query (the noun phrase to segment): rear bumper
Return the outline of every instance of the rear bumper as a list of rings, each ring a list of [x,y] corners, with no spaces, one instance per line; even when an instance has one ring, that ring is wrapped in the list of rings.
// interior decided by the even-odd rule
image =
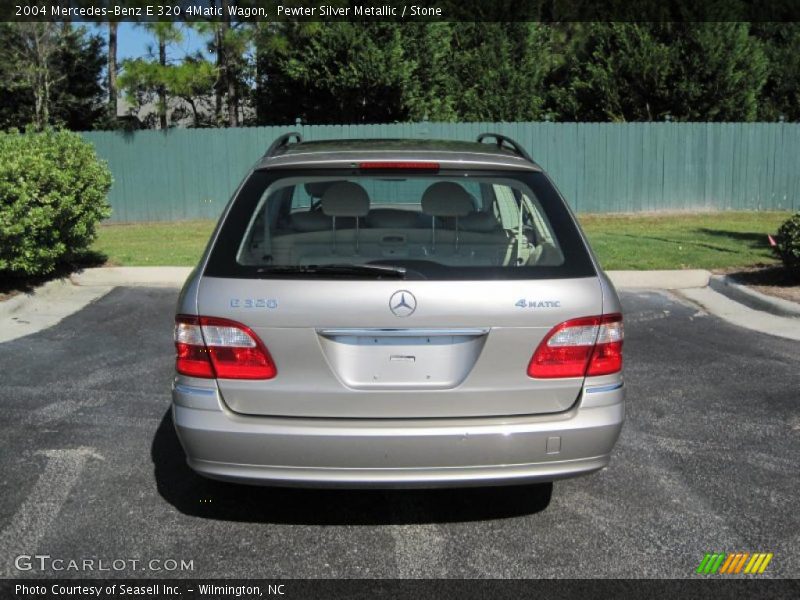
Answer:
[[[278,418],[241,416],[226,409],[215,391],[178,385],[173,392],[173,419],[190,467],[200,474],[217,479],[259,484],[318,487],[420,487],[494,485],[552,480],[594,472],[607,465],[624,420],[623,388],[600,389],[583,397],[572,410],[555,415],[528,417],[412,420],[355,420]]]

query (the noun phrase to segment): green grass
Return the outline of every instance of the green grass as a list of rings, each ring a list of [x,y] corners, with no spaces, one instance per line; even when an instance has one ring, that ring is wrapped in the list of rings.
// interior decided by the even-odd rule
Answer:
[[[790,213],[780,212],[721,212],[697,214],[598,215],[581,215],[580,220],[605,269],[668,269],[701,268],[711,269],[750,266],[754,264],[775,262],[767,243],[766,233],[774,233]],[[188,221],[171,223],[111,224],[101,226],[93,250],[106,256],[109,264],[127,266],[195,266],[214,227],[212,221]]]
[[[791,215],[787,212],[719,212],[702,214],[636,215],[586,215],[579,218],[591,244],[605,269],[680,269],[692,268],[719,269],[777,262],[768,244],[767,234],[776,232],[780,224]]]
[[[91,249],[106,256],[108,264],[115,266],[195,266],[205,248],[215,225],[214,221],[182,221],[178,222],[168,222],[113,224],[102,225],[98,229],[98,237]]]

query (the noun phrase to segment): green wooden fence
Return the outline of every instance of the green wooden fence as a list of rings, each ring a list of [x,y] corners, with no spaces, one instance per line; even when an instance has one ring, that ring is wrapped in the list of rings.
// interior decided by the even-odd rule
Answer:
[[[244,174],[278,135],[298,129],[307,140],[346,138],[433,138],[474,140],[480,132],[499,132],[516,138],[549,173],[577,212],[617,212],[719,210],[800,210],[800,123],[410,123],[379,125],[347,125],[222,129],[121,132],[91,132],[83,134],[109,164],[115,180],[110,197],[114,221],[153,221],[216,218]]]

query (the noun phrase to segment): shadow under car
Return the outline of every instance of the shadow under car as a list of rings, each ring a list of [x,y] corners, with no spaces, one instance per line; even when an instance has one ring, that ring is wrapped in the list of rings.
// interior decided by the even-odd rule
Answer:
[[[429,523],[464,522],[515,517],[537,513],[548,507],[551,498],[553,483],[546,483],[493,487],[426,489],[314,489],[255,486],[216,481],[199,476],[186,465],[185,455],[174,429],[171,410],[166,410],[150,446],[158,493],[182,513],[198,517],[241,522],[257,522],[281,524],[339,525],[422,524]]]

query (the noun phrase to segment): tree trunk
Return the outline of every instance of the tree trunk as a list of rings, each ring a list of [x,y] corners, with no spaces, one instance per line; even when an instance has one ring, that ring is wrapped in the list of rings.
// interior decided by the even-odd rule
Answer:
[[[42,112],[43,96],[41,92],[40,86],[37,84],[33,91],[34,93],[34,120],[35,126],[37,130],[42,130],[43,128]]]
[[[34,126],[40,130],[49,126],[52,86],[64,79],[68,74],[54,72],[52,63],[53,55],[58,52],[63,40],[64,34],[68,32],[69,26],[65,23],[60,30],[56,29],[56,24],[51,22],[25,22],[17,24],[20,36],[18,47],[11,50],[19,63],[14,77],[24,82],[33,95],[34,111]]]
[[[42,129],[49,124],[50,89],[51,83],[49,73],[49,64],[45,69],[43,79],[43,90],[44,96],[42,106]]]
[[[214,23],[214,32],[216,52],[217,81],[214,86],[215,102],[215,118],[216,126],[221,126],[223,120],[222,113],[222,95],[223,75],[222,42],[221,27],[219,23]],[[216,8],[217,0],[210,0],[211,6]]]
[[[197,108],[196,103],[192,97],[188,96],[184,96],[183,99],[189,104],[191,109],[193,113],[193,124],[194,128],[199,128],[199,116]]]
[[[48,123],[49,119],[49,79],[48,74],[49,66],[48,62],[50,49],[49,30],[50,24],[45,24],[43,28],[39,31],[34,30],[35,58],[36,85],[34,91],[35,95],[36,113],[36,129],[43,130]]]
[[[223,95],[222,88],[224,81],[224,71],[222,53],[223,55],[222,44],[222,38],[219,24],[216,24],[215,36],[217,42],[216,46],[217,50],[216,64],[217,68],[217,81],[214,87],[215,99],[215,114],[217,126],[221,126],[223,121],[222,108]]]
[[[228,123],[229,127],[238,127],[238,102],[235,75],[233,71],[233,57],[228,46],[229,42],[228,37],[231,25],[228,13],[229,0],[222,0],[222,6],[224,15],[221,27],[221,42],[219,53],[227,96],[228,118]]]
[[[262,112],[260,99],[263,88],[260,76],[261,72],[262,50],[261,28],[258,23],[254,25],[255,29],[254,40],[254,80],[255,90],[252,96],[253,100],[251,104],[254,111],[255,123],[260,124],[259,118]]]
[[[232,127],[238,127],[239,124],[238,119],[238,99],[235,79],[231,74],[230,66],[228,70],[229,75],[227,79],[228,86],[227,90],[228,100],[229,126]]]
[[[165,131],[168,128],[167,113],[167,98],[166,87],[162,84],[158,86],[159,106],[159,116],[160,128]],[[166,67],[166,41],[164,36],[159,36],[159,62],[162,67]]]
[[[107,78],[109,96],[108,111],[109,115],[112,119],[116,119],[118,107],[117,70],[117,38],[118,22],[109,21],[108,26],[108,80]]]

